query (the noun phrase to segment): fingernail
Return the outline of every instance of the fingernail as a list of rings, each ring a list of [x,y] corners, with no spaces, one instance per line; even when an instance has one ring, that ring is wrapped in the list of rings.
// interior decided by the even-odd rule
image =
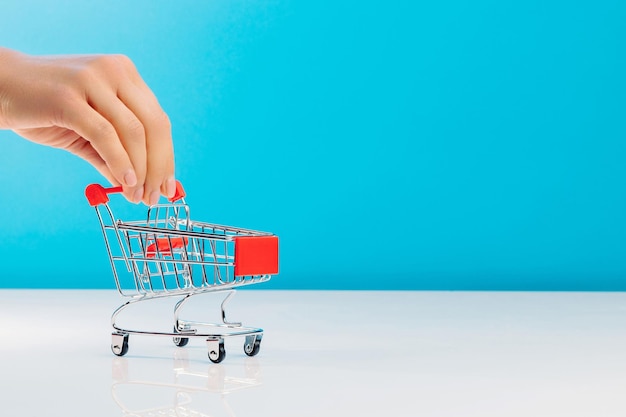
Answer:
[[[153,191],[150,195],[150,200],[149,198],[150,205],[154,205],[158,203],[160,196],[160,195],[159,191]]]
[[[133,200],[135,203],[139,203],[142,199],[143,198],[144,190],[143,186],[141,187],[140,187],[136,190],[135,191],[133,195]]]
[[[175,178],[171,177],[166,180],[166,196],[169,198],[173,197],[176,191],[176,183]]]
[[[137,183],[137,177],[134,171],[135,170],[130,169],[124,176],[124,179],[125,185],[132,187],[136,185]]]

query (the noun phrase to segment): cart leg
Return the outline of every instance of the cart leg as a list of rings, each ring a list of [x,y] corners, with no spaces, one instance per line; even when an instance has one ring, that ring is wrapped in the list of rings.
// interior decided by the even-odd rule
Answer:
[[[222,362],[225,357],[224,338],[209,338],[207,340],[208,352],[208,356],[210,360],[214,363],[218,363]]]
[[[176,303],[174,310],[174,333],[183,333],[186,331],[190,330],[190,325],[179,320],[179,313],[183,306],[190,298],[194,294],[189,294],[183,298]],[[183,347],[187,345],[189,341],[189,338],[181,337],[173,337],[174,344],[179,347]]]
[[[231,322],[226,319],[226,315],[225,308],[226,310],[226,305],[230,299],[235,293],[237,291],[233,290],[229,290],[227,295],[221,304],[221,308],[222,322],[227,325],[233,327],[241,327],[243,323],[239,322]]]

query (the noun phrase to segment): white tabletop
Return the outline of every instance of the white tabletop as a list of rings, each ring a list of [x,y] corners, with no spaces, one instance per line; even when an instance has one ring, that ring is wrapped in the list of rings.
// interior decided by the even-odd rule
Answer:
[[[131,336],[128,355],[118,358],[111,353],[110,313],[124,300],[113,291],[1,290],[0,295],[0,324],[3,334],[0,349],[2,415],[11,416],[251,416],[576,416],[622,416],[626,414],[626,293],[367,292],[239,291],[229,305],[230,319],[265,328],[260,354],[251,358],[242,353],[243,337],[226,339],[226,358],[220,365],[209,362],[205,342],[193,338],[186,348],[176,348],[169,338]],[[126,324],[150,330],[170,330],[173,299],[168,298],[143,307],[123,319]],[[189,319],[218,319],[218,299],[215,294],[196,299],[183,316]]]

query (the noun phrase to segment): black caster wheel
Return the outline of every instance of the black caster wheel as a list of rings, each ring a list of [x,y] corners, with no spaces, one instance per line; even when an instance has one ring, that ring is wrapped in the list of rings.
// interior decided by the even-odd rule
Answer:
[[[209,359],[214,363],[219,363],[223,361],[226,355],[224,345],[223,339],[217,340],[212,340],[208,339],[207,342],[209,350],[208,355]]]
[[[183,347],[187,345],[189,341],[189,338],[181,337],[173,337],[173,343],[178,347]],[[177,330],[175,327],[174,330],[175,334],[177,331]]]
[[[174,337],[173,340],[174,344],[178,347],[183,347],[187,345],[189,341],[189,338]]]
[[[124,356],[128,351],[128,343],[129,335],[121,333],[112,333],[112,340],[111,349],[113,353],[117,356]]]
[[[251,335],[246,337],[244,348],[244,353],[249,356],[253,356],[257,355],[260,349],[260,346],[262,335]]]

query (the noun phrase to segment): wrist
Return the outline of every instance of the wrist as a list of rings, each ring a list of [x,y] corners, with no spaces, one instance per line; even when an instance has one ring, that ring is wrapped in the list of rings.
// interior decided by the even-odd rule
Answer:
[[[15,57],[19,55],[19,53],[10,49],[0,46],[0,129],[5,129],[9,128],[7,120],[8,111],[10,103],[9,88],[12,82],[12,78],[11,74],[14,72],[15,62],[14,64]]]
[[[4,129],[6,125],[4,120],[8,105],[7,88],[8,79],[7,75],[7,71],[9,56],[12,52],[12,51],[4,47],[0,47],[0,129]]]

